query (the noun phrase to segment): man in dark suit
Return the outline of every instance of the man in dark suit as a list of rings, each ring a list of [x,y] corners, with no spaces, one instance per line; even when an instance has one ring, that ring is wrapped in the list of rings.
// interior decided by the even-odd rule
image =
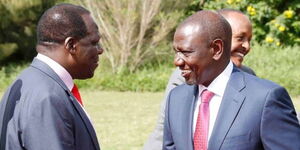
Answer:
[[[29,67],[25,69],[7,91],[3,97],[0,106],[0,120],[1,150],[24,150],[22,149],[35,150],[100,150],[95,131],[91,122],[83,107],[80,95],[78,91],[77,86],[73,84],[73,79],[85,79],[90,78],[94,75],[94,71],[98,65],[98,56],[104,51],[99,45],[100,35],[97,27],[89,11],[82,7],[70,4],[59,4],[47,10],[41,17],[37,26],[37,44],[36,49],[38,54]]]
[[[242,64],[244,58],[250,51],[250,44],[252,37],[252,25],[248,17],[240,11],[232,9],[223,9],[216,11],[219,13],[228,21],[231,27],[232,31],[231,54],[231,59],[234,65],[243,71],[253,75],[256,75],[254,71],[250,68]],[[177,86],[185,83],[185,79],[181,75],[181,70],[177,67],[173,72],[170,78],[165,91],[165,95],[164,99],[161,104],[161,111],[158,117],[159,117],[155,128],[153,132],[152,132],[144,146],[144,150],[156,150],[162,148],[163,133],[163,129],[165,110],[165,105],[167,97],[170,91]]]
[[[174,37],[173,46],[176,54],[174,62],[181,70],[187,84],[180,85],[172,90],[169,95],[167,100],[164,127],[163,150],[194,150],[204,149],[215,150],[219,149],[230,150],[261,150],[265,149],[280,150],[286,149],[293,150],[300,150],[300,128],[292,102],[286,90],[275,83],[255,77],[236,68],[230,60],[231,36],[231,29],[229,23],[220,15],[211,11],[200,11],[189,17],[180,24],[175,33]]]

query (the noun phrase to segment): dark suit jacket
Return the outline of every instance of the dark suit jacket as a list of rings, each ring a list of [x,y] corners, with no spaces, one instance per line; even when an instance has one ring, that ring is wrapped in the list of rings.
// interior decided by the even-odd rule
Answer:
[[[20,96],[16,103],[12,118],[9,121],[7,125],[6,136],[6,150],[19,150],[23,149],[34,150],[100,150],[95,131],[90,121],[84,111],[63,82],[53,70],[46,64],[36,59],[34,59],[30,67],[24,70],[18,78],[17,81],[21,84],[19,92]],[[9,87],[2,100],[0,106],[0,129],[6,126],[3,122],[3,114],[9,95],[18,93],[10,93],[11,89]]]
[[[150,135],[148,139],[144,145],[143,150],[158,150],[162,148],[163,136],[163,130],[165,114],[165,105],[167,97],[168,96],[170,91],[177,86],[178,86],[185,83],[185,81],[184,77],[181,76],[181,71],[177,66],[176,68],[169,79],[165,92],[165,97],[162,102],[161,105],[161,109],[159,114],[158,119],[156,126],[154,130]],[[242,67],[238,69],[240,69],[243,71],[256,76],[255,72],[250,68],[246,66],[242,65]]]
[[[256,76],[255,72],[249,67],[248,67],[244,65],[243,64],[240,68],[241,70],[252,75]]]
[[[292,102],[286,90],[282,87],[272,82],[258,78],[243,72],[234,67],[233,71],[226,87],[213,130],[209,142],[208,150],[262,150],[266,149],[273,150],[300,150],[300,128]],[[195,102],[198,95],[198,86],[190,86],[185,84],[175,88],[171,91],[166,104],[166,110],[164,126],[164,133],[163,150],[193,150],[193,134],[192,127]]]

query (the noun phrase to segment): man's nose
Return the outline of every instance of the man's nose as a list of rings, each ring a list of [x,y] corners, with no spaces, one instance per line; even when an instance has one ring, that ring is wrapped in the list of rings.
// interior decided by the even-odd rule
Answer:
[[[249,51],[250,49],[250,41],[247,41],[243,42],[242,46],[247,50],[245,51]]]
[[[184,59],[182,58],[177,54],[176,53],[174,60],[175,67],[176,66],[178,67],[184,65]]]
[[[98,50],[97,48],[98,55],[100,55],[104,52],[104,48],[103,50],[102,46],[99,45]]]

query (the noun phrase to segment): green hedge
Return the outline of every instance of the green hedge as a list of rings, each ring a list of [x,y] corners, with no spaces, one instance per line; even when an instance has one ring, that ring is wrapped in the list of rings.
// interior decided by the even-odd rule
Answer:
[[[76,83],[81,87],[87,88],[90,89],[109,90],[126,91],[145,91],[154,92],[163,91],[168,81],[168,79],[174,68],[169,65],[160,65],[162,66],[151,67],[153,68],[147,67],[137,71],[134,73],[129,73],[129,71],[121,72],[123,73],[115,73],[115,74],[110,71],[109,72],[109,68],[101,67],[97,69],[93,78],[86,81],[82,80],[77,80]]]
[[[114,74],[109,70],[111,70],[105,62],[102,62],[98,69],[97,69],[93,78],[88,80],[76,81],[80,88],[102,90],[127,91],[152,91],[150,92],[164,91],[165,87],[174,67],[172,64],[172,52],[170,49],[170,57],[166,58],[168,63],[151,65],[145,66],[134,73],[129,73],[129,70],[118,74]],[[246,57],[245,64],[255,70],[256,73],[259,77],[271,80],[287,88],[290,94],[294,96],[300,96],[300,47],[298,46],[284,48],[280,47],[262,46],[255,44],[252,49],[252,50]],[[12,64],[7,66],[0,68],[0,91],[3,91],[16,77],[23,68],[29,64]]]
[[[300,95],[300,46],[288,47],[285,48],[272,46],[261,46],[257,44],[253,46],[252,50],[246,57],[245,64],[255,70],[256,73],[259,77],[271,80],[287,88],[290,94],[295,95]]]

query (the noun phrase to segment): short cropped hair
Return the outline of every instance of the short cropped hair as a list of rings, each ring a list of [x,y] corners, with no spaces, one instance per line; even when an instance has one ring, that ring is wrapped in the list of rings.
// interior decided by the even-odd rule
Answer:
[[[41,17],[38,23],[37,28],[37,40],[38,44],[40,44],[44,42],[48,42],[61,43],[68,37],[73,37],[77,39],[80,39],[86,36],[87,32],[87,28],[82,17],[82,15],[86,14],[90,14],[90,12],[84,8],[83,7],[71,4],[59,4],[52,7],[46,11],[44,13]]]

